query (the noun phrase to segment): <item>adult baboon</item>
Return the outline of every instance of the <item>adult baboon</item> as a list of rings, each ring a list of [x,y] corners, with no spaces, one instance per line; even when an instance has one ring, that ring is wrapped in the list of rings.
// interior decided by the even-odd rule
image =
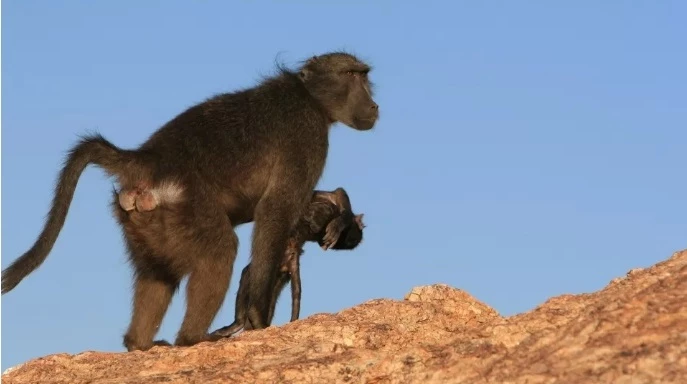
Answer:
[[[121,209],[115,192],[112,205],[123,231],[135,278],[132,320],[123,340],[128,351],[149,349],[175,291],[183,277],[189,274],[186,313],[175,341],[175,345],[190,345],[213,338],[207,332],[222,303],[229,285],[238,244],[234,229],[239,224],[254,221],[251,255],[252,269],[248,286],[250,300],[247,315],[253,329],[261,329],[268,325],[272,290],[291,230],[308,204],[313,190],[323,171],[328,149],[328,134],[332,123],[339,122],[358,130],[371,130],[378,118],[378,106],[373,100],[368,74],[370,67],[349,53],[328,53],[308,59],[297,72],[280,67],[278,74],[249,89],[217,95],[184,111],[159,129],[136,150],[123,150],[99,135],[87,136],[71,149],[57,183],[51,208],[42,231],[32,247],[2,272],[2,294],[7,293],[46,259],[63,225],[81,173],[90,163],[102,167],[124,189],[164,186],[175,197],[174,202],[146,214],[129,216]]]
[[[315,191],[311,202],[304,216],[300,219],[291,236],[276,280],[274,285],[268,320],[272,320],[277,300],[287,283],[291,282],[292,305],[290,322],[299,319],[301,295],[300,258],[303,253],[303,246],[306,241],[318,242],[323,249],[351,250],[357,247],[362,240],[364,227],[362,214],[357,215],[353,213],[348,195],[342,187],[332,191]],[[248,281],[251,273],[250,262],[243,270],[241,276],[235,304],[235,320],[232,324],[216,330],[211,334],[219,336],[229,336],[243,329],[248,330],[253,329],[247,317],[247,310],[249,303]]]

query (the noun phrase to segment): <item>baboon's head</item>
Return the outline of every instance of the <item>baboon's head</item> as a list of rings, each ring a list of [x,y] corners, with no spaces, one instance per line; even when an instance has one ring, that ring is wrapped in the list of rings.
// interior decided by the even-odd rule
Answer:
[[[363,238],[363,229],[365,226],[362,221],[363,217],[363,213],[355,216],[353,222],[344,229],[341,233],[338,240],[331,249],[340,250],[350,250],[354,249],[362,242]]]
[[[309,91],[324,107],[328,112],[332,120],[337,121],[357,130],[369,130],[374,126],[379,116],[378,106],[373,99],[372,85],[368,78],[370,67],[351,54],[343,53],[330,53],[313,57],[306,61],[299,73],[300,77]]]

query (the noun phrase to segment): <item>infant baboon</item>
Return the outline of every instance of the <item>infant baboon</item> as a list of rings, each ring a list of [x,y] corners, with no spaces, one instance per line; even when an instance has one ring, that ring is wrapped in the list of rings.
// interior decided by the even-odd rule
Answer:
[[[234,227],[254,221],[251,252],[252,270],[247,284],[249,297],[246,314],[254,330],[269,326],[273,289],[291,231],[305,211],[325,167],[331,126],[338,121],[361,132],[372,129],[379,117],[378,107],[373,99],[368,74],[370,67],[351,54],[334,52],[312,57],[296,71],[281,67],[278,73],[254,87],[217,95],[185,110],[156,131],[138,149],[126,150],[118,147],[99,135],[86,136],[71,149],[58,178],[51,207],[42,231],[32,247],[2,272],[2,294],[9,292],[46,260],[63,226],[81,173],[91,163],[103,168],[124,190],[141,189],[162,190],[172,197],[172,202],[150,212],[128,212],[121,208],[118,194],[113,194],[112,210],[122,229],[134,274],[133,308],[131,322],[123,340],[128,351],[149,349],[180,281],[188,275],[186,312],[174,345],[185,346],[219,337],[208,334],[208,329],[219,310],[229,286],[238,245]],[[140,210],[151,207],[141,200]]]
[[[346,192],[342,187],[332,191],[315,191],[305,215],[300,219],[291,236],[273,289],[272,299],[270,303],[269,318],[271,323],[278,298],[287,283],[291,282],[292,306],[290,322],[299,319],[301,294],[300,265],[300,258],[303,253],[303,246],[306,241],[317,242],[323,249],[352,250],[362,241],[364,224],[362,220],[363,214],[355,215],[352,210],[349,198]],[[251,270],[251,263],[243,269],[241,276],[235,304],[235,320],[232,324],[216,330],[211,334],[224,337],[230,336],[242,329],[247,330],[253,330],[247,316],[247,307],[250,301],[248,286]]]

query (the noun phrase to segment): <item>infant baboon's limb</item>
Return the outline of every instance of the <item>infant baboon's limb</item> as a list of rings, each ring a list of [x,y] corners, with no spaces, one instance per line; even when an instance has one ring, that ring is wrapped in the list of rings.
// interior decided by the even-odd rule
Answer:
[[[340,187],[335,190],[330,192],[318,191],[316,198],[322,200],[329,202],[329,206],[335,207],[338,213],[326,226],[326,230],[317,241],[321,248],[325,250],[331,249],[342,250],[350,250],[355,248],[362,240],[362,231],[364,227],[363,221],[363,214],[355,215],[353,212],[349,197],[345,189]]]
[[[337,242],[343,230],[350,224],[353,219],[353,214],[350,200],[347,193],[344,189],[340,187],[330,192],[325,192],[319,191],[319,198],[324,198],[331,202],[338,210],[339,215],[330,221],[327,225],[325,234],[320,243],[322,249],[327,250],[333,247]]]
[[[292,304],[290,321],[292,322],[297,320],[300,314],[301,292],[300,263],[300,257],[303,252],[301,247],[299,254],[293,256],[289,261],[289,273],[292,297]],[[272,317],[276,306],[276,301],[280,294],[286,282],[275,291],[273,302],[271,305]]]

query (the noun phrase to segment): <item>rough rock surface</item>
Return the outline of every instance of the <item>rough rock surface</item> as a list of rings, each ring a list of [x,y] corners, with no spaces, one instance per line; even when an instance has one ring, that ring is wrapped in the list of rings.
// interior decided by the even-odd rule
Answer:
[[[76,355],[58,354],[37,359],[9,370],[1,377],[4,383],[335,383],[687,383],[687,250],[650,268],[633,270],[596,293],[554,297],[530,312],[506,318],[465,292],[443,285],[416,287],[401,301],[381,299],[373,300],[335,314],[320,314],[286,325],[242,334],[232,339],[185,348],[154,348],[148,352],[116,353],[87,352]]]

